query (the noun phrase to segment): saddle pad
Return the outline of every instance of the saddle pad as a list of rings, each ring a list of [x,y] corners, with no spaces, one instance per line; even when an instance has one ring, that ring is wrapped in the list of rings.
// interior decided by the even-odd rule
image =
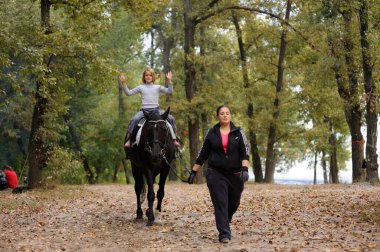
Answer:
[[[136,139],[134,143],[131,145],[134,146],[134,145],[138,146],[139,144],[140,139],[143,125],[144,125],[146,120],[144,119],[143,119],[139,121],[137,125],[137,127],[139,127],[138,131],[136,135]]]

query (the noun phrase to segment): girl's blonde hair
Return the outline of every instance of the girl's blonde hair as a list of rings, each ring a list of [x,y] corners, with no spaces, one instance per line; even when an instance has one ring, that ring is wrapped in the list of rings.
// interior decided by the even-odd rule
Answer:
[[[156,75],[154,70],[153,69],[148,67],[148,68],[145,69],[142,75],[142,82],[145,83],[146,83],[145,78],[145,74],[146,72],[150,72],[152,75],[152,82],[154,83],[156,79]]]

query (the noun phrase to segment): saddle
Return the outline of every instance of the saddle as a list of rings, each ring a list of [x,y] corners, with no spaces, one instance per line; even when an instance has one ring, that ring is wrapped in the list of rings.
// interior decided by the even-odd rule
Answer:
[[[131,139],[132,147],[137,146],[138,146],[140,140],[142,128],[146,121],[146,118],[144,117],[140,119],[139,120],[134,127],[132,132]]]

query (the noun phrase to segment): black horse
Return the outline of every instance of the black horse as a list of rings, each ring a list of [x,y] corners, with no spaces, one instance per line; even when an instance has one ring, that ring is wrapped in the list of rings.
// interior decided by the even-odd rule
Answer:
[[[150,113],[143,111],[146,121],[142,127],[139,145],[132,148],[125,149],[127,155],[131,160],[133,176],[135,180],[135,190],[137,201],[136,219],[143,219],[143,212],[141,206],[141,200],[140,196],[143,191],[144,185],[144,176],[148,189],[147,193],[148,207],[146,214],[148,220],[146,225],[149,226],[153,225],[155,218],[154,216],[153,205],[155,198],[155,193],[153,187],[154,182],[157,175],[160,174],[159,183],[159,188],[157,192],[157,210],[161,212],[161,207],[165,192],[164,189],[166,180],[170,170],[170,164],[174,157],[175,148],[166,120],[169,114],[170,107],[161,116],[158,110]]]

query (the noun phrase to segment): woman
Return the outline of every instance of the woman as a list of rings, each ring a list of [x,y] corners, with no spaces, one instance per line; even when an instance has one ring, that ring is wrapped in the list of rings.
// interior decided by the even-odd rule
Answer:
[[[231,239],[231,232],[229,224],[231,222],[233,214],[237,211],[240,203],[241,194],[243,190],[244,184],[248,179],[249,153],[249,146],[244,132],[241,127],[236,127],[231,121],[231,112],[229,107],[223,105],[218,107],[216,113],[219,123],[209,130],[205,138],[202,148],[199,153],[188,180],[188,184],[192,184],[197,173],[200,169],[203,163],[208,159],[208,166],[206,175],[207,183],[214,209],[216,224],[219,234],[219,241],[223,243],[228,243]]]
[[[140,93],[141,95],[141,109],[146,110],[144,111],[160,110],[159,105],[159,97],[160,93],[170,94],[173,92],[172,73],[170,70],[166,75],[167,83],[168,88],[162,86],[155,83],[156,78],[154,70],[151,68],[146,68],[142,75],[142,80],[143,84],[139,85],[133,89],[130,90],[126,84],[126,78],[124,74],[121,74],[119,78],[121,86],[123,89],[126,95],[132,95]],[[124,146],[127,148],[131,147],[130,137],[136,124],[144,115],[141,110],[135,114],[131,120],[128,127],[128,132],[127,141]],[[169,123],[168,126],[170,130],[175,146],[177,147],[180,145],[176,139],[176,135],[175,133],[176,129],[175,120],[173,116],[169,115],[168,119]]]

